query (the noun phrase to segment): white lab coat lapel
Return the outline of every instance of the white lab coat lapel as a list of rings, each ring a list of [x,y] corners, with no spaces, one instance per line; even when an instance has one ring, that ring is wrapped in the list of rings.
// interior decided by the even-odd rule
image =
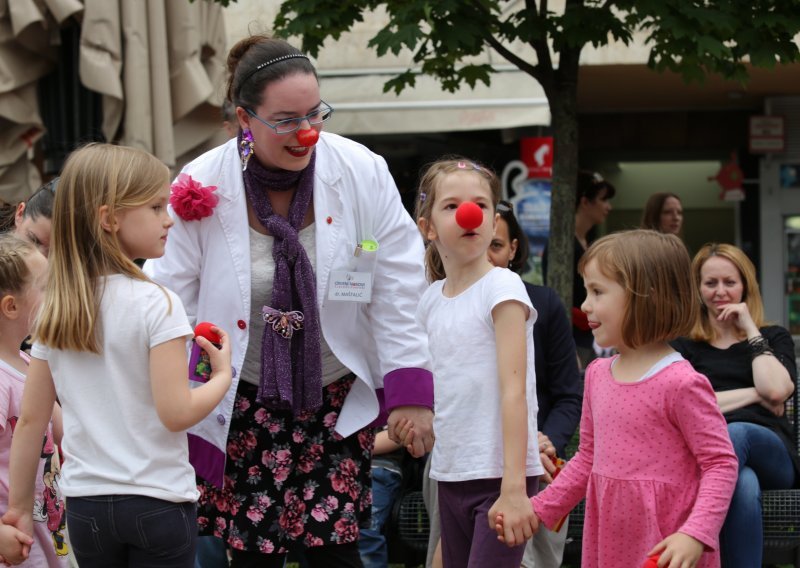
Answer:
[[[318,155],[318,168],[315,174],[315,184],[313,196],[315,215],[316,261],[317,297],[320,311],[326,298],[329,278],[338,252],[337,248],[341,238],[341,232],[348,230],[344,227],[343,204],[338,183],[341,177],[337,170],[332,170],[323,165],[331,160],[320,160]],[[329,225],[328,219],[332,220]]]
[[[238,163],[239,159],[238,153],[234,148],[234,152],[228,151],[223,158],[221,187],[227,188],[225,192],[220,194],[218,218],[230,250],[231,258],[235,267],[235,273],[243,304],[243,313],[250,314],[251,290],[251,276],[249,230],[246,197],[242,175],[240,175],[238,167],[232,167],[226,162],[235,158]]]

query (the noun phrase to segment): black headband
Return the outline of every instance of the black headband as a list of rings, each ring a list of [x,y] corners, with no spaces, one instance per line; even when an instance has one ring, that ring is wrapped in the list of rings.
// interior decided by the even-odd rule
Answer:
[[[299,53],[295,53],[293,54],[289,54],[274,58],[260,64],[254,69],[245,76],[240,82],[239,86],[239,90],[241,90],[241,86],[254,75],[254,74],[262,69],[272,65],[279,62],[295,58],[300,58],[309,59],[305,54]]]

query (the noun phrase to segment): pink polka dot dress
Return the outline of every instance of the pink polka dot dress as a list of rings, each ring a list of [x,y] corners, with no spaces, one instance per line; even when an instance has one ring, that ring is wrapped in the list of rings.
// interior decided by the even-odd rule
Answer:
[[[679,532],[691,535],[706,547],[697,567],[719,567],[718,537],[736,482],[738,465],[714,393],[706,377],[698,373],[684,360],[673,363],[640,382],[619,382],[611,374],[612,358],[595,360],[587,369],[578,452],[552,484],[532,500],[537,515],[550,528],[586,496],[586,513],[583,533],[582,566],[586,568],[629,568],[642,566],[650,550],[667,536]]]

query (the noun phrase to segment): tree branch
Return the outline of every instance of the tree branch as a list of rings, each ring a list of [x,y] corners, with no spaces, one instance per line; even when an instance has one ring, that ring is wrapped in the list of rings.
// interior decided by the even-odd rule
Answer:
[[[535,66],[516,55],[503,45],[494,36],[488,35],[484,40],[502,56],[521,70],[529,74],[538,80],[540,80],[540,72],[539,65]]]
[[[551,75],[553,67],[549,46],[546,39],[538,40],[531,40],[530,44],[534,49],[537,55],[538,63],[537,67],[541,69],[543,74]],[[545,23],[547,15],[548,0],[542,0],[538,11],[537,12],[536,0],[526,0],[526,9],[530,16],[530,20],[538,20]],[[541,84],[543,78],[537,77]]]

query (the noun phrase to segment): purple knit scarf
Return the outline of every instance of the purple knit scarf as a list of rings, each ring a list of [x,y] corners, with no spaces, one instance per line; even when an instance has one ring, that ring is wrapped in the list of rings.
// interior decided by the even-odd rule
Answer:
[[[266,322],[262,340],[261,379],[257,396],[259,402],[271,408],[291,410],[295,416],[305,411],[314,411],[322,406],[322,393],[320,334],[315,277],[310,260],[299,240],[299,233],[312,198],[315,164],[315,151],[307,167],[301,171],[267,170],[254,155],[250,157],[247,168],[243,173],[244,184],[249,202],[259,221],[274,238],[272,251],[275,267],[271,306],[264,308]],[[285,191],[297,188],[290,206],[288,219],[274,213],[266,190]]]

